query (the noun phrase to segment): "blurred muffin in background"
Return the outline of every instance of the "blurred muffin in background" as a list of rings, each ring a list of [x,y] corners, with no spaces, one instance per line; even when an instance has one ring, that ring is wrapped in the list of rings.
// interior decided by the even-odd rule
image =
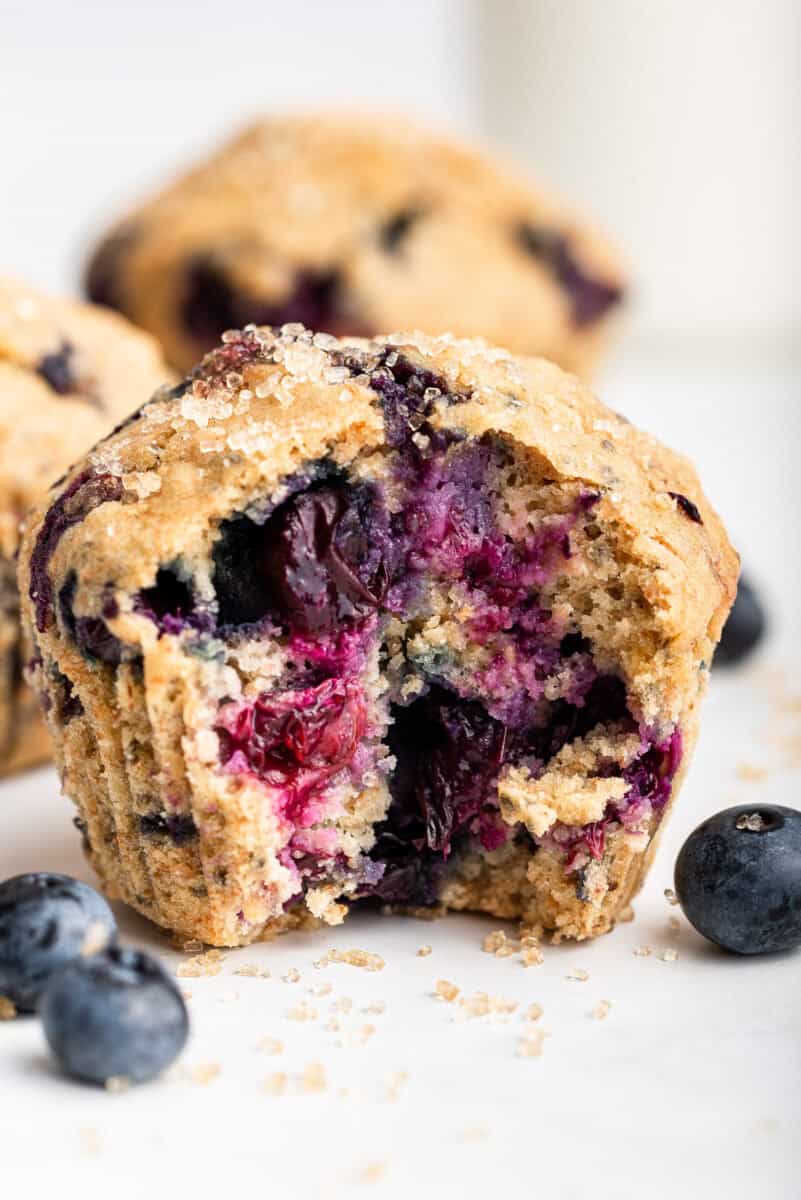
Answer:
[[[28,508],[88,449],[147,399],[170,375],[153,340],[118,316],[87,305],[42,295],[17,282],[0,279],[0,776],[48,757],[50,745],[35,696],[23,682],[23,667],[28,657],[20,635],[15,561],[21,520]],[[68,503],[61,518],[61,530],[81,518]],[[62,699],[66,709],[77,702],[65,688]]]
[[[116,308],[159,338],[169,361],[186,370],[227,330],[251,323],[277,325],[296,322],[336,335],[370,335],[397,328],[483,337],[520,353],[542,355],[577,373],[590,374],[607,342],[611,321],[623,296],[623,276],[615,253],[597,232],[523,177],[481,153],[399,118],[330,114],[264,119],[112,228],[97,248],[89,265],[85,286],[91,300]]]

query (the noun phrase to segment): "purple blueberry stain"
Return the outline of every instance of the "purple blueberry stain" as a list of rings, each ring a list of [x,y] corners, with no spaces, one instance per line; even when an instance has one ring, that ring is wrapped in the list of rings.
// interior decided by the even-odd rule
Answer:
[[[424,680],[424,692],[411,704],[392,703],[388,743],[397,763],[390,779],[391,803],[369,855],[375,869],[356,882],[357,897],[390,903],[433,904],[448,858],[473,842],[492,850],[513,834],[498,820],[497,779],[503,767],[522,763],[538,774],[566,744],[609,722],[636,732],[622,679],[596,671],[590,642],[577,631],[559,629],[538,601],[540,587],[571,557],[570,532],[589,517],[601,496],[585,488],[569,511],[546,518],[537,529],[515,540],[500,530],[490,498],[498,445],[489,437],[474,442],[431,428],[434,403],[459,403],[442,378],[390,352],[370,378],[384,412],[387,442],[395,449],[390,474],[404,501],[389,514],[378,486],[353,485],[330,473],[295,491],[262,522],[228,527],[215,578],[221,617],[268,618],[286,636],[289,655],[319,673],[300,691],[295,687],[226,713],[220,723],[221,761],[229,772],[253,774],[282,794],[281,813],[303,827],[320,816],[331,771],[350,769],[361,735],[352,737],[360,722],[347,710],[348,671],[359,672],[366,650],[390,612],[407,619],[425,599],[424,581],[457,581],[472,609],[470,632],[480,642],[499,636],[505,649],[476,682],[474,694],[462,694],[448,679],[447,653],[414,663]],[[663,750],[646,748],[628,776],[627,803],[585,829],[557,830],[570,870],[603,853],[607,827],[649,803],[658,808],[671,779]],[[309,846],[292,858],[301,889],[335,866],[327,851]],[[229,604],[218,585],[241,577],[243,563],[253,572],[248,603]],[[572,686],[562,700],[545,700],[545,682],[568,668]],[[294,747],[329,746],[331,762],[305,761]],[[509,655],[527,674],[508,673]],[[332,693],[325,703],[315,700],[320,688]]]
[[[516,237],[518,242],[526,252],[548,269],[570,299],[573,324],[578,328],[594,323],[622,300],[624,291],[620,286],[593,277],[586,272],[574,255],[568,237],[551,228],[523,222],[517,226]]]
[[[103,504],[121,501],[124,487],[120,478],[107,472],[99,473],[88,467],[75,477],[48,509],[36,539],[30,562],[30,598],[34,602],[37,630],[43,632],[52,618],[53,610],[53,589],[48,570],[50,561],[63,535],[68,529],[84,520],[90,513]]]
[[[59,591],[58,600],[59,613],[64,627],[75,644],[88,661],[103,662],[111,666],[116,666],[136,653],[132,648],[126,647],[109,629],[106,621],[119,615],[117,603],[109,588],[103,596],[100,617],[90,616],[76,616],[74,610],[74,599],[78,581],[77,574],[72,570]]]

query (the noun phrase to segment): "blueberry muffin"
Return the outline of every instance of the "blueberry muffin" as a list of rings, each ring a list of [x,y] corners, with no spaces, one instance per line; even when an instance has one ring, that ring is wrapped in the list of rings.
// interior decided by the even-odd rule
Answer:
[[[352,343],[289,326],[232,332],[173,393],[161,393],[78,465],[28,522],[20,565],[27,626],[36,646],[33,676],[44,697],[65,791],[77,804],[86,847],[106,889],[163,926],[217,945],[234,945],[313,920],[339,923],[350,905],[374,903],[478,910],[579,939],[606,931],[637,888],[692,751],[708,667],[736,586],[737,559],[689,464],[600,404],[578,381],[545,361],[518,358],[478,341],[405,334]]]
[[[47,757],[50,742],[35,698],[22,681],[23,650],[20,635],[15,561],[21,517],[31,504],[42,497],[49,484],[169,375],[154,341],[117,316],[88,306],[43,296],[18,283],[0,279],[0,553],[0,775]]]
[[[592,229],[516,173],[473,150],[401,120],[337,114],[267,119],[246,131],[112,229],[95,252],[86,277],[90,299],[117,308],[159,338],[170,361],[186,370],[228,330],[250,323],[278,325],[293,321],[336,335],[371,335],[399,328],[484,337],[521,354],[540,354],[573,371],[589,372],[608,338],[610,321],[622,296],[622,274],[615,254]]]

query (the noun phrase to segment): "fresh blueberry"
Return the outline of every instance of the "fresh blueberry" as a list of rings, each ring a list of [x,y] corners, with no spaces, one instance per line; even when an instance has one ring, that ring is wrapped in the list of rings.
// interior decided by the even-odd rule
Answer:
[[[88,937],[91,942],[105,930],[109,942],[117,936],[115,919],[106,901],[88,885],[66,876],[41,872],[16,876],[0,884],[0,994],[9,998],[20,1011],[33,1011],[52,974],[80,955]]]
[[[766,615],[761,601],[751,581],[745,576],[741,576],[735,601],[724,627],[714,658],[715,665],[736,665],[748,657],[762,639],[765,633],[767,624]]]
[[[183,1049],[188,1035],[188,1017],[184,1000],[172,980],[155,960],[139,951],[113,946],[93,957],[75,959],[54,976],[45,992],[40,1009],[46,1038],[61,1067],[68,1075],[100,1085],[117,1076],[138,1084],[154,1077],[169,1065]]]
[[[801,944],[801,812],[783,806],[748,806],[729,808],[707,819],[688,837],[678,856],[675,871],[675,890],[688,920],[702,935],[726,949],[743,954],[756,954],[790,949]]]

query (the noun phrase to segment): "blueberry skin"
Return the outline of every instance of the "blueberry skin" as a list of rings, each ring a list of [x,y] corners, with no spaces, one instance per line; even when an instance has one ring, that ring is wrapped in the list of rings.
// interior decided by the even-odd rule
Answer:
[[[801,812],[787,807],[746,805],[730,808],[707,819],[688,837],[679,854],[675,869],[675,890],[687,919],[702,935],[725,949],[742,954],[756,954],[785,950],[801,945]],[[738,822],[757,814],[762,820],[762,829],[737,828]]]
[[[721,639],[714,656],[714,665],[733,666],[745,660],[761,641],[766,631],[767,621],[763,605],[751,581],[745,576],[741,576],[734,604],[722,632]]]
[[[63,968],[52,979],[45,992],[40,1008],[45,1035],[52,1051],[66,1075],[101,1085],[114,1076],[140,1084],[159,1074],[179,1055],[188,1037],[188,1017],[184,1000],[175,984],[156,960],[139,951],[113,946],[92,957],[77,959]]]
[[[8,997],[21,1012],[35,1010],[40,996],[52,974],[80,954],[84,940],[92,927],[99,922],[107,928],[109,942],[117,936],[116,922],[108,904],[93,888],[68,876],[39,872],[13,877],[0,884],[0,994]]]

